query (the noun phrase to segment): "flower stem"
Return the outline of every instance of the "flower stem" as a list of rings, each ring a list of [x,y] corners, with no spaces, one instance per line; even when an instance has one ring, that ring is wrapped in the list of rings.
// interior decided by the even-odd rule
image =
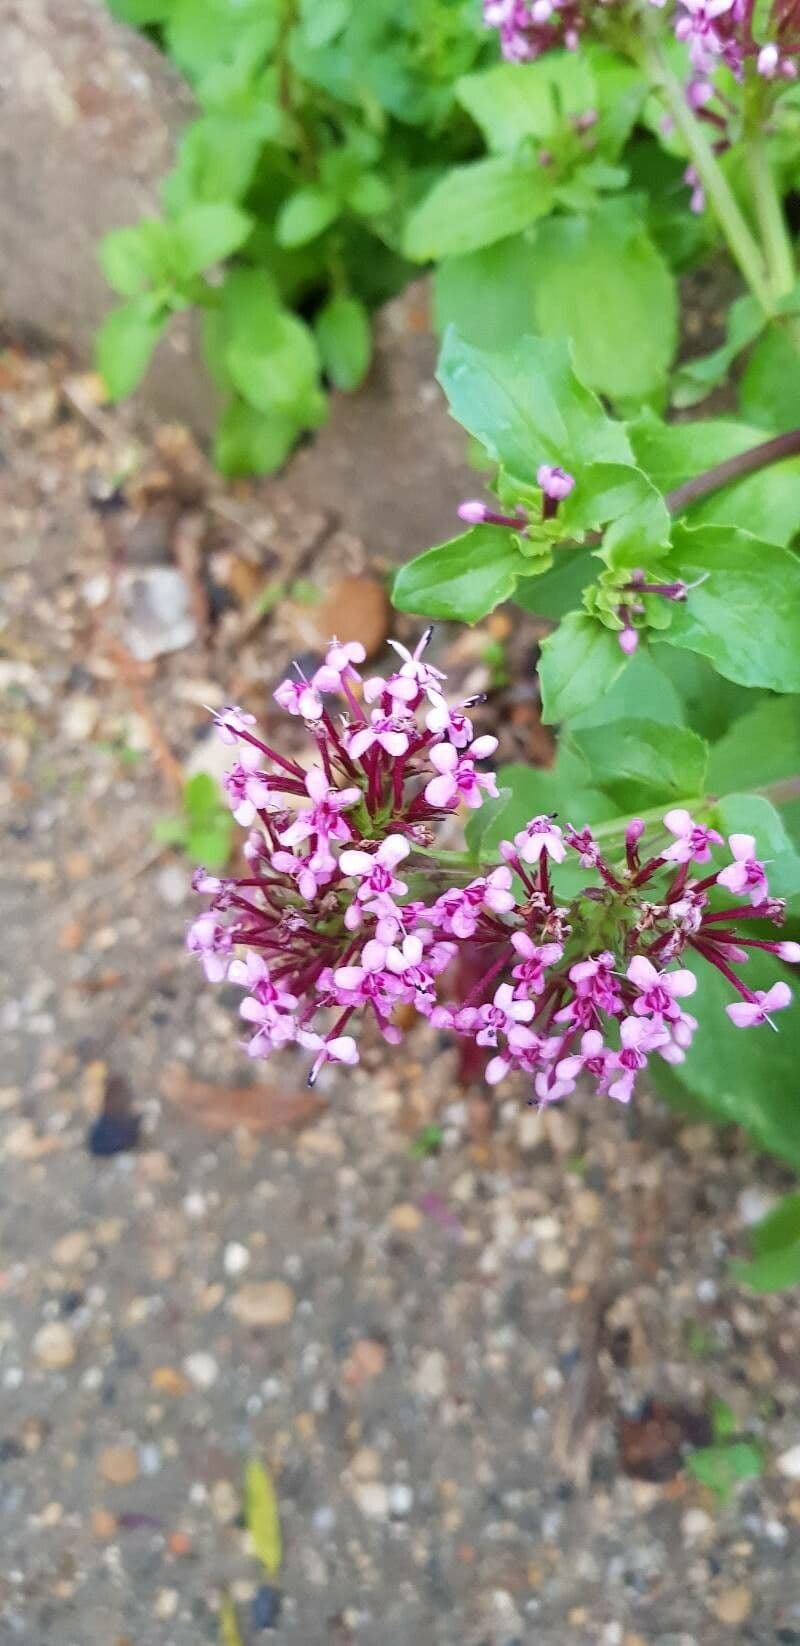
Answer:
[[[672,515],[680,514],[691,504],[730,483],[794,455],[800,454],[800,429],[795,429],[760,443],[696,475],[679,487],[665,495],[666,506]]]
[[[773,294],[778,299],[793,291],[797,279],[793,252],[781,201],[779,197],[762,130],[757,127],[746,139],[745,147],[752,185],[752,192]]]
[[[683,88],[666,60],[659,41],[652,36],[645,40],[641,55],[642,65],[652,85],[661,95],[686,145],[691,163],[701,182],[718,223],[743,276],[753,295],[767,316],[774,316],[776,305],[761,251],[718,162],[704,130],[688,105]]]

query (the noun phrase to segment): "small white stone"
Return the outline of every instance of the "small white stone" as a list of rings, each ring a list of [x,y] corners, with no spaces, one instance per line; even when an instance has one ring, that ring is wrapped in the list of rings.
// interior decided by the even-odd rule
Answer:
[[[219,1365],[212,1355],[202,1351],[198,1351],[187,1356],[183,1362],[183,1368],[192,1383],[201,1390],[208,1390],[213,1387],[219,1377]]]
[[[389,1508],[392,1515],[399,1518],[405,1518],[410,1512],[413,1506],[414,1494],[411,1488],[403,1483],[396,1483],[391,1486],[389,1493]]]
[[[777,1469],[787,1478],[793,1480],[800,1480],[800,1442],[787,1450],[777,1458]]]
[[[761,1222],[775,1204],[776,1198],[774,1194],[759,1186],[750,1186],[740,1192],[737,1202],[737,1208],[740,1221],[746,1226],[753,1226]]]
[[[702,1542],[712,1533],[714,1524],[711,1516],[701,1508],[695,1507],[686,1511],[681,1520],[681,1527],[684,1540],[687,1544]]]
[[[242,1274],[249,1266],[251,1259],[249,1250],[243,1244],[234,1241],[227,1244],[225,1248],[223,1262],[225,1273],[231,1277],[235,1277]]]
[[[206,1198],[201,1192],[193,1191],[184,1197],[183,1208],[185,1215],[192,1220],[198,1220],[205,1216],[207,1208]]]
[[[436,1400],[442,1398],[446,1391],[447,1383],[447,1363],[444,1354],[438,1350],[432,1350],[423,1355],[413,1376],[413,1385],[416,1393],[426,1400]]]
[[[368,1518],[382,1521],[388,1517],[390,1501],[389,1494],[386,1486],[380,1482],[365,1482],[357,1485],[353,1493],[356,1504],[363,1514]]]

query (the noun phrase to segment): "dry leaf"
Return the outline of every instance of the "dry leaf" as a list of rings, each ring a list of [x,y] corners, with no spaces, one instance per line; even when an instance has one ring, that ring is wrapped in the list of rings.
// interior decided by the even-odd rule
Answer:
[[[249,1460],[246,1466],[245,1475],[245,1521],[257,1553],[270,1577],[274,1579],[279,1574],[282,1558],[282,1541],[277,1497],[271,1475],[264,1465],[256,1460]]]
[[[221,1086],[192,1078],[182,1064],[170,1064],[163,1071],[160,1084],[164,1096],[179,1105],[189,1117],[208,1130],[222,1132],[242,1128],[254,1134],[262,1134],[305,1125],[325,1109],[324,1101],[310,1089],[287,1093],[274,1092],[262,1085],[240,1086]]]

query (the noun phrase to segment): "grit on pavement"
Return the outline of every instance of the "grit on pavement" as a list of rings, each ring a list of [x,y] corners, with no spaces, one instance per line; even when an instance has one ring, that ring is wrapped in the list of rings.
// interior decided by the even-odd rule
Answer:
[[[270,1639],[306,1646],[714,1646],[800,1642],[800,1407],[796,1302],[737,1289],[729,1260],[747,1251],[747,1228],[790,1183],[780,1167],[755,1157],[741,1137],[669,1113],[647,1098],[629,1111],[581,1099],[542,1117],[511,1087],[490,1111],[458,1085],[455,1049],[424,1029],[388,1057],[369,1039],[358,1070],[328,1074],[310,1099],[299,1061],[252,1067],[240,1052],[234,992],[205,986],[182,945],[192,906],[187,859],[154,837],[154,825],[178,809],[179,771],[214,764],[205,706],[238,699],[261,714],[293,651],[318,650],[325,620],[361,601],[378,652],[386,635],[380,556],[345,516],[308,508],[313,464],[336,452],[336,427],[279,482],[223,488],[179,430],[161,430],[145,444],[60,362],[9,349],[0,362],[4,604],[2,636],[4,1054],[0,1102],[3,1190],[0,1212],[0,1642],[6,1646],[202,1646],[219,1640],[221,1597],[232,1600],[243,1646]],[[285,1552],[278,1576],[263,1573],[242,1519],[242,1476],[249,1459],[265,1463],[277,1489]],[[686,1458],[711,1438],[710,1413],[719,1408],[762,1467],[724,1500],[696,1480]],[[466,637],[440,641],[473,686],[510,633],[501,619]],[[125,578],[156,603],[163,570],[185,583],[186,609],[124,609]],[[507,715],[519,756],[539,738],[524,693]]]

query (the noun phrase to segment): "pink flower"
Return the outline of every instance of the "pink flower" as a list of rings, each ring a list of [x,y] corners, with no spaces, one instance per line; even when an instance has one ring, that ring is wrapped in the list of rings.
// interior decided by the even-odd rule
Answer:
[[[615,1054],[605,1045],[602,1034],[596,1030],[588,1030],[581,1036],[581,1051],[561,1059],[555,1066],[556,1078],[562,1084],[569,1083],[572,1090],[579,1075],[584,1071],[594,1076],[599,1083],[604,1080]]]
[[[640,1018],[630,1017],[623,1020],[620,1027],[621,1050],[613,1055],[612,1064],[621,1071],[609,1086],[609,1095],[619,1101],[626,1103],[630,1101],[637,1073],[647,1066],[647,1053],[667,1043],[669,1036],[664,1029],[645,1022]]]
[[[425,789],[425,798],[436,810],[447,808],[461,800],[471,809],[476,809],[482,805],[482,791],[497,798],[496,778],[493,773],[478,773],[475,768],[475,761],[489,757],[497,749],[498,740],[490,736],[481,736],[460,754],[451,744],[434,745],[429,754],[430,761],[440,775],[430,780]]]
[[[296,681],[288,678],[281,682],[273,695],[276,702],[287,712],[314,723],[323,717],[324,709],[319,693],[312,684],[300,676]]]
[[[536,1012],[532,1001],[514,999],[511,985],[506,983],[499,986],[494,995],[492,1004],[483,1004],[479,1009],[479,1016],[483,1026],[476,1035],[477,1045],[496,1047],[498,1032],[508,1036],[520,1024],[528,1023]]]
[[[334,859],[328,854],[313,853],[306,857],[300,857],[286,850],[278,850],[272,853],[271,863],[276,872],[286,876],[295,881],[301,897],[309,903],[314,902],[321,888],[331,880],[336,867]]]
[[[441,693],[441,682],[447,678],[443,672],[423,660],[423,654],[429,644],[433,631],[430,627],[425,630],[413,652],[394,639],[389,639],[388,644],[403,660],[399,672],[400,677],[414,682],[421,693]]]
[[[398,758],[407,753],[410,741],[407,721],[406,725],[394,715],[385,715],[379,709],[371,713],[369,722],[349,732],[346,738],[346,749],[353,759],[359,759],[376,744],[393,758]]]
[[[231,705],[220,710],[214,714],[214,722],[221,741],[227,744],[233,744],[237,742],[239,733],[256,724],[256,717],[246,712],[237,706]]]
[[[358,678],[355,665],[363,663],[366,657],[365,647],[359,642],[340,644],[335,638],[331,643],[323,663],[314,674],[311,684],[319,692],[328,693],[341,691],[345,681]]]
[[[443,894],[437,899],[433,912],[439,926],[445,931],[461,939],[465,939],[473,935],[477,928],[481,912],[486,908],[493,913],[509,913],[516,901],[511,890],[512,876],[508,868],[501,866],[491,872],[487,877],[477,879],[464,888],[455,888]]]
[[[555,863],[562,863],[566,855],[561,829],[546,814],[532,818],[524,829],[514,837],[514,843],[521,858],[526,864],[533,864],[539,861],[543,853],[552,858]]]
[[[693,973],[687,969],[658,971],[649,959],[637,954],[630,963],[626,975],[640,992],[639,997],[633,1004],[634,1014],[638,1016],[652,1015],[667,1018],[680,1017],[680,1008],[675,1004],[678,999],[692,995],[697,987],[697,980]]]
[[[430,699],[433,705],[424,718],[427,729],[437,735],[442,734],[457,748],[462,749],[471,743],[473,736],[473,726],[471,720],[463,712],[462,708],[451,708],[442,697],[431,693]]]
[[[230,953],[233,946],[233,938],[230,930],[220,924],[212,911],[205,911],[191,925],[187,933],[186,946],[189,951],[198,955],[202,963],[207,979],[211,982],[221,982],[226,975]]]
[[[282,845],[291,847],[316,834],[320,842],[326,842],[331,838],[345,842],[352,838],[351,831],[341,813],[361,800],[361,790],[355,787],[338,790],[332,787],[321,768],[314,766],[307,772],[305,783],[306,791],[313,803],[311,807],[300,811],[295,820],[280,836]]]
[[[520,963],[513,968],[512,975],[517,981],[516,995],[531,994],[540,995],[544,989],[546,968],[558,962],[563,956],[562,945],[555,943],[536,945],[526,932],[515,932],[511,940],[513,947],[522,958]]]
[[[228,980],[246,989],[261,1005],[273,1007],[284,1012],[292,1012],[298,1004],[297,998],[273,983],[270,976],[268,967],[262,956],[248,950],[244,960],[234,958],[228,969]]]
[[[407,884],[394,877],[394,869],[412,850],[407,840],[400,835],[389,835],[373,853],[362,849],[348,849],[340,853],[339,866],[344,874],[360,881],[356,894],[356,908],[352,904],[345,914],[345,924],[349,930],[357,929],[361,922],[361,906],[365,905],[372,913],[394,914],[393,898],[403,896],[408,890]]]
[[[274,810],[274,802],[266,775],[249,769],[241,761],[237,761],[223,777],[223,787],[235,819],[242,827],[249,827],[254,822],[259,810]]]
[[[746,895],[754,906],[763,902],[768,892],[767,879],[763,863],[754,856],[756,843],[753,835],[736,833],[729,836],[729,845],[735,861],[717,875],[717,883],[736,895]]]
[[[742,1028],[760,1025],[768,1021],[773,1028],[769,1013],[788,1007],[792,998],[792,992],[786,983],[778,981],[767,991],[755,991],[755,998],[750,1001],[739,1001],[725,1007],[727,1014],[735,1026]]]
[[[697,824],[686,809],[676,808],[665,814],[663,821],[668,831],[678,837],[660,854],[664,860],[685,863],[692,861],[704,863],[711,859],[711,844],[722,845],[722,837],[716,830]]]
[[[314,1031],[300,1030],[297,1035],[297,1041],[306,1048],[318,1052],[307,1080],[309,1086],[313,1086],[323,1065],[328,1062],[333,1062],[353,1066],[359,1062],[359,1054],[355,1039],[347,1035],[324,1038]]]

